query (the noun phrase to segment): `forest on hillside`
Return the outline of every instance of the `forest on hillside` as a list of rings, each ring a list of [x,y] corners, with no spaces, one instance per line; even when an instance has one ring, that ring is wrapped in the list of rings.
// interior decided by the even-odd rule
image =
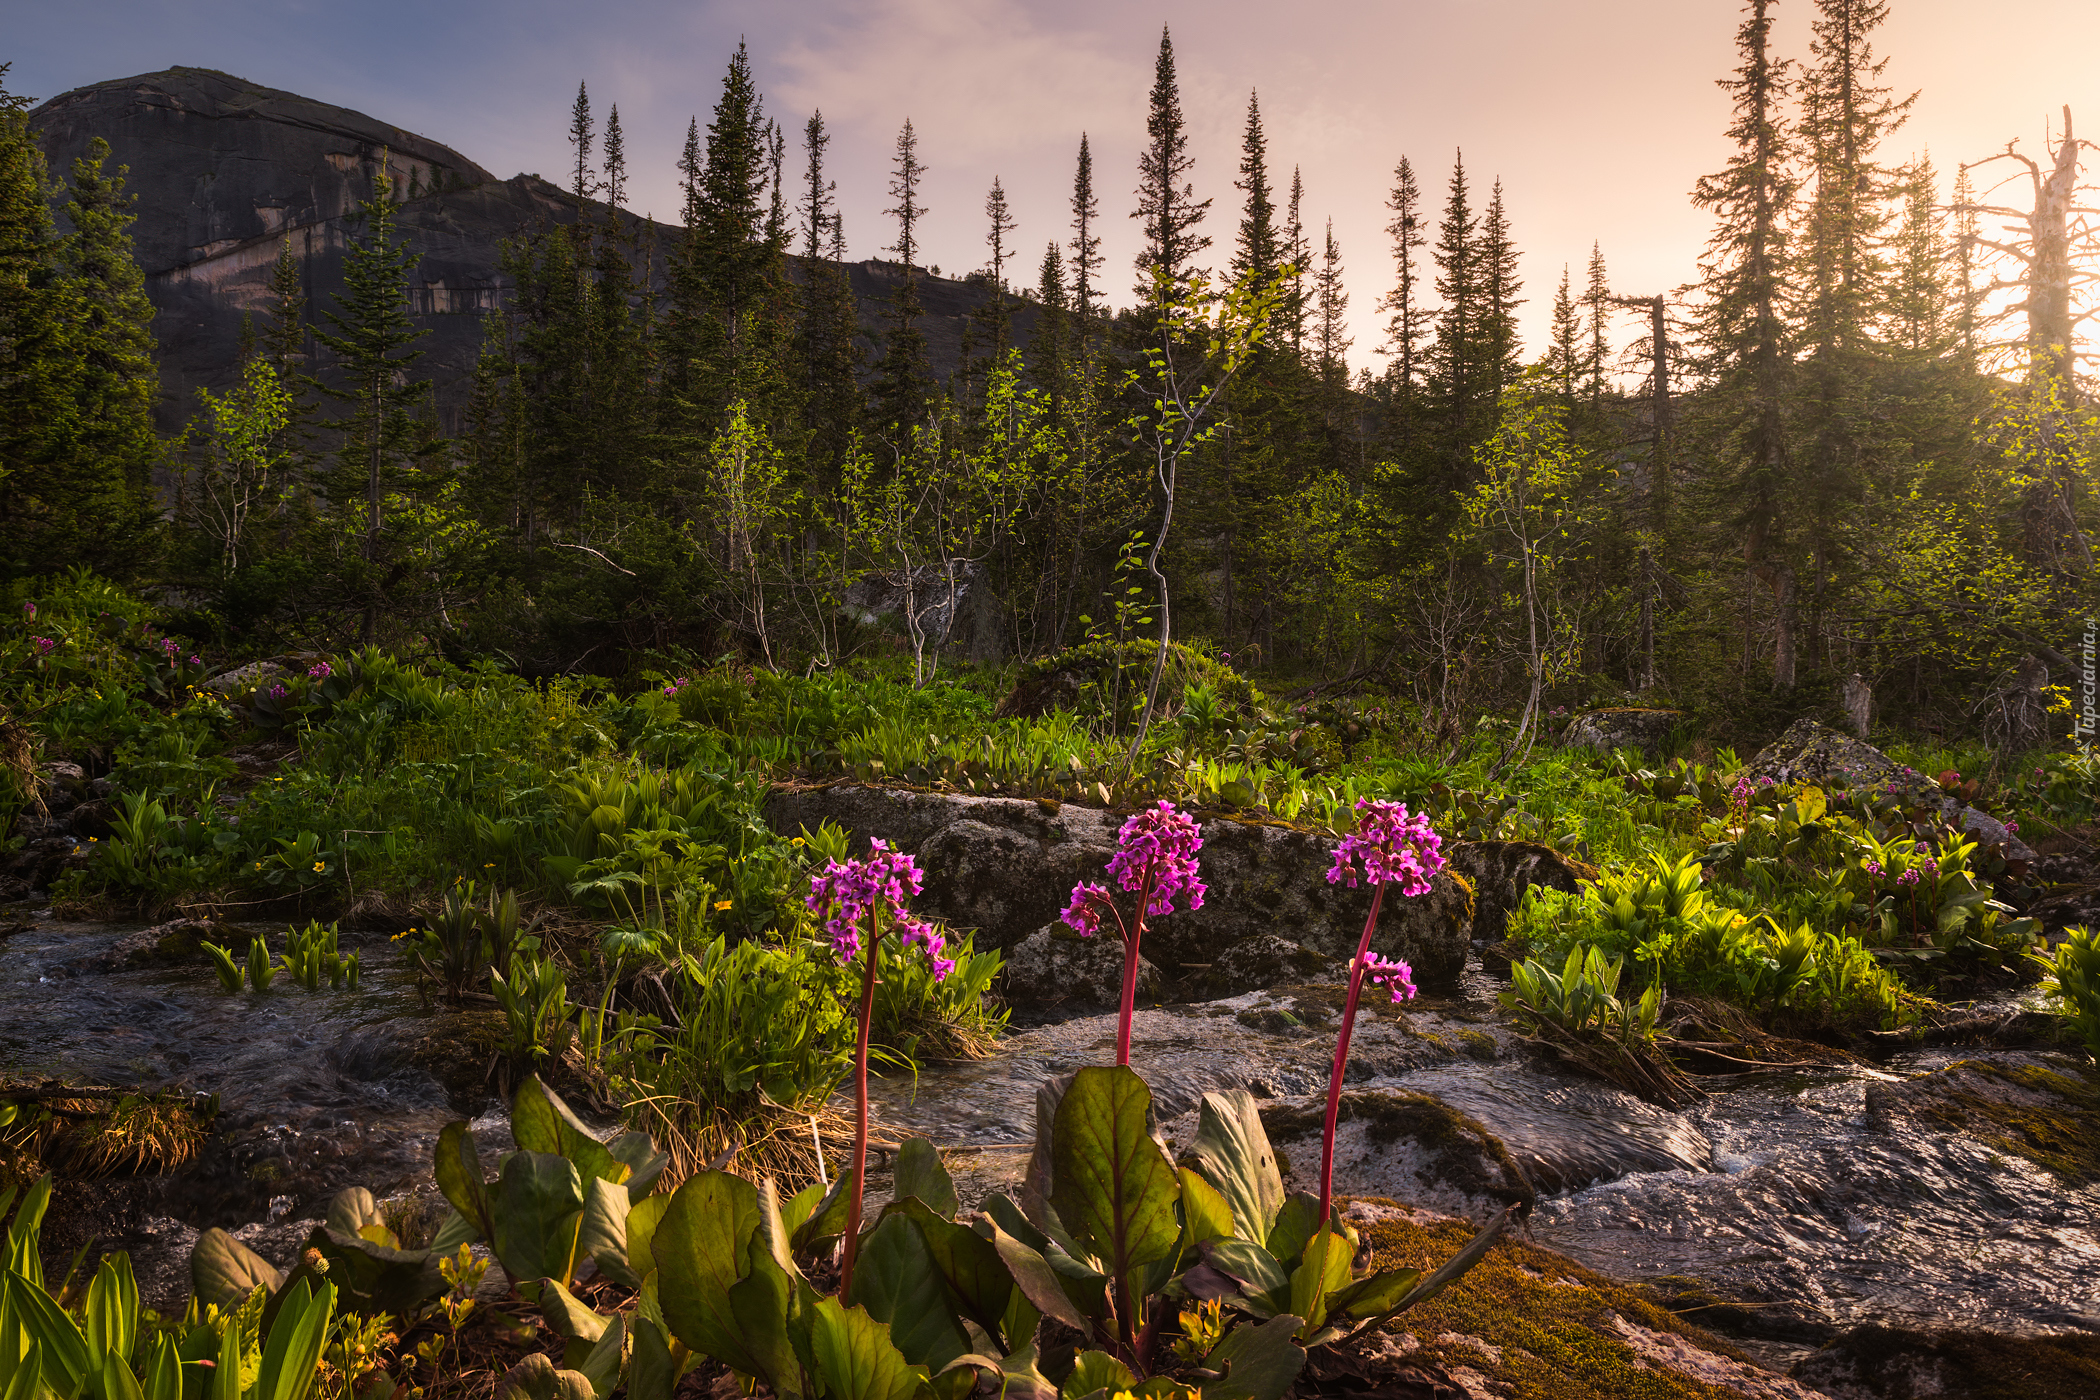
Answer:
[[[1954,175],[1891,153],[1912,102],[1875,46],[1886,0],[1817,0],[1808,53],[1774,53],[1768,0],[1749,0],[1737,31],[1727,160],[1687,193],[1714,221],[1693,286],[1617,287],[1600,248],[1569,251],[1581,274],[1526,288],[1500,182],[1396,151],[1387,249],[1352,252],[1356,297],[1377,296],[1384,342],[1351,344],[1344,256],[1250,98],[1237,170],[1194,168],[1170,37],[1162,32],[1133,210],[1079,138],[1069,229],[1042,247],[1020,241],[999,184],[985,196],[983,294],[953,373],[936,375],[919,326],[925,152],[908,119],[897,135],[885,227],[903,274],[879,327],[856,316],[822,118],[769,113],[741,48],[684,146],[682,234],[663,268],[616,216],[630,175],[616,106],[600,125],[583,89],[571,114],[568,187],[580,214],[510,244],[506,306],[490,317],[464,424],[441,432],[409,307],[410,264],[384,174],[363,207],[340,301],[307,306],[289,242],[231,388],[202,393],[181,435],[155,435],[156,347],[121,174],[93,158],[45,172],[20,97],[0,112],[0,296],[9,363],[0,391],[0,564],[17,593],[72,567],[155,592],[174,632],[233,656],[375,644],[523,672],[631,676],[728,654],[776,670],[903,653],[921,683],[949,660],[1000,661],[1165,636],[1277,683],[1344,680],[1412,699],[1428,731],[1455,735],[1489,710],[1531,725],[1552,706],[1622,701],[1693,707],[1728,731],[1771,732],[1862,676],[1881,715],[1929,731],[1976,730],[1976,704],[2024,664],[2067,679],[2091,593],[2095,420],[2075,352],[2097,265],[2069,109],[2038,150],[1985,131]],[[1132,216],[1144,231],[1136,268],[1104,265],[1102,221]],[[1549,342],[1521,344],[1516,308],[1551,297]]]

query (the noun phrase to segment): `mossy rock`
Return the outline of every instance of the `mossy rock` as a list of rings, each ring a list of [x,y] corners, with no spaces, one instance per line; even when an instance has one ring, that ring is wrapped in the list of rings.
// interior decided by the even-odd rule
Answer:
[[[1019,670],[1014,688],[997,706],[996,717],[1038,718],[1059,708],[1088,713],[1106,713],[1105,699],[1119,665],[1124,669],[1126,693],[1133,682],[1140,697],[1149,685],[1159,646],[1150,640],[1119,643],[1108,641],[1089,642],[1028,663]],[[1170,642],[1160,690],[1158,716],[1174,714],[1189,683],[1200,683],[1212,689],[1228,712],[1252,707],[1258,697],[1250,682],[1232,669],[1182,644]]]
[[[1447,1290],[1387,1325],[1407,1363],[1436,1365],[1468,1394],[1501,1396],[1511,1400],[1743,1400],[1747,1395],[1779,1400],[1821,1400],[1806,1387],[1758,1367],[1737,1349],[1658,1306],[1639,1290],[1615,1283],[1563,1256],[1504,1235],[1475,1267]],[[1459,1252],[1475,1232],[1468,1222],[1428,1218],[1386,1201],[1363,1200],[1348,1207],[1379,1269],[1414,1268],[1427,1274]]]
[[[1795,1366],[1792,1375],[1837,1400],[1920,1400],[1924,1397],[1961,1397],[1972,1400],[2100,1400],[2100,1337],[2087,1333],[2024,1337],[1969,1330],[1930,1332],[1878,1325],[1853,1328]]]
[[[1572,719],[1560,742],[1563,748],[1587,747],[1608,754],[1622,748],[1638,748],[1651,759],[1658,758],[1669,735],[1686,717],[1683,711],[1659,708],[1613,707],[1588,711]]]
[[[2100,1182],[2100,1077],[2087,1068],[2066,1073],[2038,1064],[2010,1066],[1966,1059],[1899,1084],[1877,1084],[1867,1088],[1866,1107],[1870,1124],[1886,1128],[1898,1117],[1918,1118],[1973,1137],[1997,1151],[2036,1163],[2074,1187]]]

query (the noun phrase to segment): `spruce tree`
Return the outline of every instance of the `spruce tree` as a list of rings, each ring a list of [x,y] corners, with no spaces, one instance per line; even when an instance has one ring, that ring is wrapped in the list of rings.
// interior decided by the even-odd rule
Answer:
[[[428,386],[412,378],[421,353],[414,345],[427,333],[415,326],[409,314],[408,279],[420,256],[395,231],[392,185],[382,159],[371,196],[360,205],[357,218],[362,230],[351,242],[344,264],[343,289],[336,306],[321,313],[332,330],[316,328],[317,339],[334,355],[335,382],[326,391],[351,407],[342,423],[338,473],[329,491],[341,520],[361,535],[362,570],[351,570],[352,600],[362,608],[361,639],[370,644],[387,600],[385,572],[381,567],[384,493],[421,445],[421,430],[409,413],[410,406],[425,396]]]
[[[1588,332],[1582,367],[1583,381],[1593,409],[1601,405],[1606,389],[1606,371],[1612,347],[1607,340],[1608,316],[1613,303],[1605,260],[1599,243],[1594,242],[1587,269],[1587,278],[1581,302]]]
[[[1517,294],[1523,286],[1517,272],[1519,254],[1513,244],[1506,214],[1502,184],[1498,177],[1492,189],[1491,199],[1480,225],[1480,244],[1477,260],[1483,297],[1482,346],[1491,394],[1498,399],[1504,387],[1521,372],[1521,346],[1515,310],[1525,302]]]
[[[1026,357],[1032,379],[1048,398],[1053,422],[1059,421],[1069,390],[1067,383],[1072,351],[1071,314],[1064,263],[1058,242],[1050,240],[1040,265],[1036,292],[1037,314]]]
[[[1915,159],[1903,172],[1901,221],[1891,244],[1891,277],[1884,307],[1886,337],[1910,361],[1937,359],[1950,348],[1949,321],[1954,302],[1947,281],[1948,246],[1944,230],[1944,216],[1936,204],[1936,175],[1928,154]]]
[[[1386,338],[1381,349],[1389,358],[1388,380],[1393,414],[1403,423],[1411,418],[1421,370],[1420,357],[1429,319],[1423,304],[1414,251],[1427,245],[1422,232],[1421,192],[1409,160],[1403,155],[1395,169],[1393,187],[1385,206],[1393,215],[1385,230],[1392,242],[1396,276],[1391,289],[1380,301],[1379,309],[1387,314]]]
[[[1311,273],[1311,255],[1302,217],[1303,189],[1302,175],[1298,167],[1294,166],[1284,234],[1283,255],[1291,270],[1287,290],[1278,311],[1277,324],[1295,356],[1303,358],[1309,299],[1305,289],[1307,280]]]
[[[1281,248],[1266,167],[1267,147],[1256,93],[1250,93],[1238,180],[1234,184],[1245,196],[1235,252],[1230,266],[1236,280],[1250,275],[1263,282],[1273,278],[1281,266]]]
[[[1951,196],[1952,206],[1956,210],[1951,255],[1954,280],[1958,287],[1958,300],[1953,312],[1953,330],[1962,366],[1972,374],[1978,369],[1979,315],[1985,292],[1978,284],[1977,246],[1980,232],[1976,193],[1966,165],[1958,168]]]
[[[990,255],[988,266],[991,276],[991,295],[976,310],[974,321],[983,329],[990,346],[989,363],[996,364],[1003,360],[1010,334],[1011,313],[1008,304],[1005,271],[1009,242],[1016,228],[1002,184],[996,175],[983,209],[987,220],[986,244]]]
[[[603,167],[604,177],[601,186],[608,204],[616,211],[624,206],[627,187],[626,160],[623,135],[617,103],[609,111],[604,134],[603,151]]]
[[[1771,592],[1777,624],[1772,676],[1781,689],[1793,685],[1795,674],[1792,538],[1797,503],[1789,485],[1791,458],[1788,423],[1794,355],[1785,310],[1790,262],[1789,217],[1799,188],[1792,169],[1796,146],[1780,110],[1788,85],[1788,62],[1770,54],[1771,0],[1749,0],[1748,15],[1737,31],[1738,67],[1718,84],[1734,98],[1728,135],[1735,148],[1724,170],[1698,180],[1691,199],[1717,218],[1702,264],[1699,340],[1705,350],[1701,367],[1713,388],[1706,398],[1708,454],[1719,467],[1710,486],[1751,573]],[[1752,646],[1754,619],[1741,620],[1746,659]]]
[[[578,93],[573,103],[568,138],[574,152],[571,193],[579,201],[588,200],[596,194],[599,186],[591,165],[591,153],[596,138],[586,85],[580,81]]]
[[[1432,252],[1437,271],[1435,285],[1442,302],[1426,363],[1425,399],[1434,442],[1432,459],[1424,463],[1425,504],[1438,522],[1448,519],[1456,495],[1470,479],[1472,452],[1492,432],[1495,368],[1487,271],[1483,266],[1479,216],[1475,214],[1460,152],[1448,184],[1446,204]]]
[[[132,249],[133,198],[123,194],[126,166],[111,177],[103,171],[110,145],[98,136],[72,167],[64,213],[71,230],[58,245],[59,266],[73,293],[69,298],[76,318],[71,337],[81,357],[77,394],[80,430],[76,450],[120,474],[132,498],[125,523],[110,522],[126,539],[137,540],[150,514],[151,470],[158,448],[152,417],[159,391],[158,348],[150,327],[154,312]]]
[[[1136,263],[1140,274],[1136,289],[1141,305],[1156,305],[1161,284],[1169,287],[1198,270],[1192,260],[1211,245],[1211,239],[1198,231],[1212,201],[1196,199],[1188,176],[1193,167],[1180,100],[1170,33],[1163,25],[1147,119],[1147,140],[1139,159],[1138,207],[1131,216],[1142,221],[1142,246]]]
[[[1316,282],[1314,332],[1314,363],[1326,397],[1331,403],[1335,396],[1346,391],[1348,383],[1346,353],[1354,341],[1346,334],[1348,297],[1343,281],[1344,270],[1339,246],[1330,217],[1326,222],[1321,260]]]
[[[1572,293],[1571,272],[1565,263],[1562,277],[1556,289],[1553,305],[1549,344],[1543,363],[1565,406],[1572,406],[1586,382],[1584,371],[1586,355],[1583,343],[1581,320]]]
[[[1098,199],[1093,188],[1092,165],[1088,137],[1082,133],[1071,202],[1073,235],[1070,262],[1073,293],[1072,309],[1078,321],[1079,335],[1083,340],[1096,313],[1097,278],[1105,261],[1100,251],[1102,239],[1095,230],[1099,217]]]
[[[923,415],[934,388],[924,335],[919,323],[922,313],[916,269],[918,222],[929,212],[919,201],[918,191],[927,170],[918,160],[915,130],[907,117],[897,137],[889,193],[897,202],[883,212],[897,219],[898,239],[888,250],[897,253],[901,263],[901,277],[888,309],[884,350],[878,362],[873,394],[876,423],[902,441]]]
[[[835,182],[827,177],[825,164],[830,138],[820,111],[809,117],[804,134],[806,169],[799,211],[803,268],[802,313],[798,337],[805,424],[816,436],[818,457],[835,462],[844,449],[857,415],[858,383],[857,316],[843,263],[842,219],[836,207]]]

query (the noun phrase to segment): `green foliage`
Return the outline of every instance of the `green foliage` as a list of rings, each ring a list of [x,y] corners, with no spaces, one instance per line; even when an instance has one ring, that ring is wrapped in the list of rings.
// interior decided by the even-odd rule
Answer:
[[[2064,939],[2047,954],[2029,955],[2046,973],[2041,989],[2055,1000],[2072,1029],[2095,1058],[2100,1060],[2100,940],[2089,927],[2079,926],[2067,930]]]

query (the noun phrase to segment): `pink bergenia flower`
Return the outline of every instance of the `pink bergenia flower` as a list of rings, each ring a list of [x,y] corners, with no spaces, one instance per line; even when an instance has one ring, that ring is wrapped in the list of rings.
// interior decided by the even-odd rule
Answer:
[[[896,931],[903,946],[922,946],[939,981],[955,966],[953,960],[943,958],[944,939],[939,931],[904,908],[906,899],[920,891],[924,879],[911,855],[891,850],[887,842],[878,838],[871,842],[870,856],[845,862],[830,861],[824,871],[813,877],[806,906],[819,915],[841,961],[850,961],[859,954],[871,914]]]
[[[1907,869],[1898,876],[1897,883],[1901,886],[1913,886],[1919,883],[1920,877],[1919,871],[1915,869]]]
[[[23,605],[23,612],[25,621],[33,621],[38,616],[36,605],[32,602],[25,602]]]
[[[331,665],[324,660],[317,663],[309,668],[308,675],[310,679],[326,679],[333,674]]]
[[[2009,820],[2004,824],[2005,828],[2008,833],[2017,833],[2019,829],[2019,823],[2015,820]]]
[[[201,666],[201,661],[198,656],[192,655],[188,660],[188,664],[192,666]]]
[[[289,695],[289,690],[281,683],[273,683],[268,692],[273,698],[282,699]]]
[[[37,648],[39,655],[47,655],[56,647],[56,641],[48,637],[31,637],[32,644]]]
[[[1417,989],[1412,981],[1411,965],[1400,959],[1388,960],[1375,953],[1366,953],[1364,957],[1365,980],[1388,987],[1395,1003],[1417,996]]]
[[[1203,843],[1196,822],[1163,799],[1154,808],[1138,812],[1127,820],[1119,832],[1117,849],[1106,868],[1124,892],[1141,893],[1149,882],[1151,894],[1142,917],[1158,917],[1172,912],[1174,898],[1187,895],[1187,910],[1201,909],[1206,888],[1199,878],[1197,856]]]
[[[1073,889],[1070,902],[1060,917],[1061,921],[1085,937],[1092,937],[1099,929],[1102,909],[1110,900],[1109,890],[1100,884],[1083,882]]]
[[[162,649],[172,657],[178,651],[179,645],[173,637],[162,638]]]
[[[1412,898],[1428,892],[1432,878],[1446,863],[1440,852],[1441,839],[1425,814],[1410,815],[1404,803],[1361,798],[1356,805],[1359,821],[1358,831],[1343,838],[1326,879],[1354,888],[1367,878],[1372,884],[1398,884],[1403,894]]]
[[[1864,863],[1863,868],[1872,876],[1879,877],[1884,874],[1884,869],[1877,861],[1869,860]]]

